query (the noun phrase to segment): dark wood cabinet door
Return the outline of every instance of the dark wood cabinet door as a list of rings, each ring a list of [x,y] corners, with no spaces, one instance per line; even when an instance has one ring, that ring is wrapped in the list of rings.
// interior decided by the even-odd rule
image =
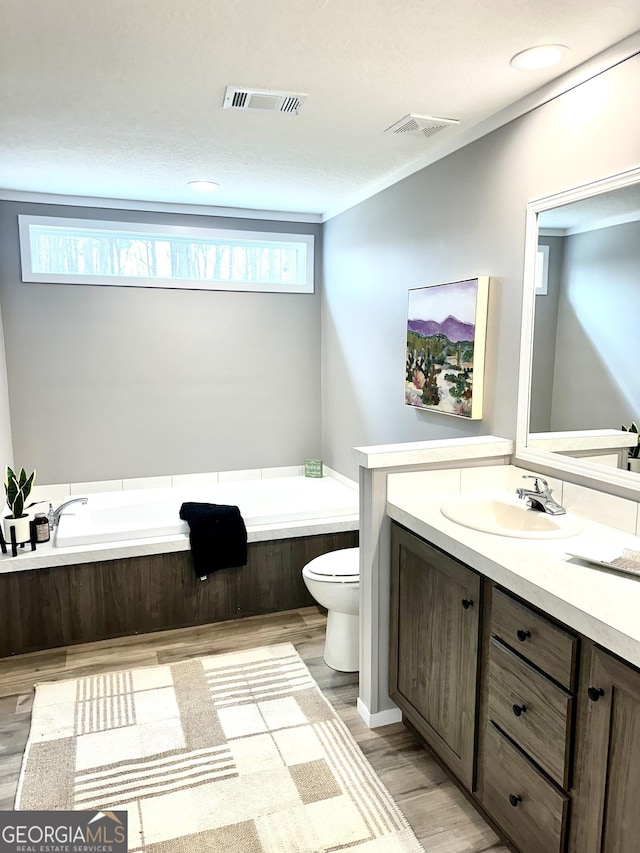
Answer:
[[[584,671],[579,693],[581,708],[578,737],[576,787],[571,850],[577,853],[636,853],[640,848],[640,810],[637,803],[640,790],[640,672],[600,649],[592,648],[590,665]]]
[[[469,790],[473,789],[478,644],[480,601],[480,578],[475,572],[395,524],[392,528],[390,694],[408,719]]]

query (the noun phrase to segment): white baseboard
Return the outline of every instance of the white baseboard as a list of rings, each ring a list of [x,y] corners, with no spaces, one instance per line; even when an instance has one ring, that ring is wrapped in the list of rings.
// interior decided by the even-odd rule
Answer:
[[[371,714],[360,698],[357,698],[357,710],[359,714],[369,728],[376,728],[398,722],[402,721],[402,713],[400,709],[395,706],[393,708]]]

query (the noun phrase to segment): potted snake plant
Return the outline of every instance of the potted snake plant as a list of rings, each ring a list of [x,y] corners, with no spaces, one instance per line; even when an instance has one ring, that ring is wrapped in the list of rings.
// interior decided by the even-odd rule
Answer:
[[[11,542],[11,528],[15,528],[15,539],[18,544],[30,541],[30,517],[25,511],[25,504],[33,486],[36,474],[35,470],[27,477],[24,467],[16,474],[8,464],[5,471],[5,490],[7,503],[10,513],[3,518],[4,535],[7,542]]]
[[[636,423],[632,421],[630,427],[622,426],[623,431],[636,434],[637,441],[635,445],[628,448],[628,467],[630,471],[640,473],[640,435],[638,427]]]

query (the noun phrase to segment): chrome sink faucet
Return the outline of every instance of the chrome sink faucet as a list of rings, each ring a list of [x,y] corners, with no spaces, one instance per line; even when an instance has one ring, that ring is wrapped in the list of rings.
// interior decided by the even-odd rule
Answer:
[[[84,497],[79,498],[75,498],[64,502],[50,514],[50,527],[54,528],[58,526],[61,514],[71,505],[75,503],[80,503],[84,505],[88,504],[88,498]]]
[[[534,479],[534,489],[518,488],[516,491],[518,497],[526,500],[529,506],[552,515],[561,515],[566,513],[566,510],[552,498],[552,490],[549,488],[548,483],[544,478],[534,475],[525,475],[523,479]]]

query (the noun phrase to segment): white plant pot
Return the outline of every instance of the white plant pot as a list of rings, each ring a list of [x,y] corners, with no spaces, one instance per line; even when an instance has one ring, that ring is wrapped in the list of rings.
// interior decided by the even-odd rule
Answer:
[[[640,458],[632,458],[628,460],[629,470],[636,473],[640,473]]]
[[[16,519],[9,517],[4,517],[3,522],[4,536],[7,544],[11,544],[11,527],[15,528],[16,543],[19,544],[25,543],[30,541],[30,517],[26,514]]]

